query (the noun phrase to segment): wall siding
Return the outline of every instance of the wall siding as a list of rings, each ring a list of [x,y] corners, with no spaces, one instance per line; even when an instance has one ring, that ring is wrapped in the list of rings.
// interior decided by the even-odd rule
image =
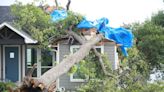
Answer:
[[[75,90],[75,88],[81,85],[81,82],[70,82],[70,76],[67,74],[62,75],[59,79],[59,87],[64,87],[67,91],[71,91]],[[69,54],[70,52],[70,46],[66,44],[59,44],[59,53],[60,51],[59,56],[59,61],[61,62],[65,56]]]
[[[112,68],[115,69],[115,58],[116,48],[114,43],[107,42],[109,43],[105,43],[104,46],[104,52],[108,57],[108,58],[112,65]]]

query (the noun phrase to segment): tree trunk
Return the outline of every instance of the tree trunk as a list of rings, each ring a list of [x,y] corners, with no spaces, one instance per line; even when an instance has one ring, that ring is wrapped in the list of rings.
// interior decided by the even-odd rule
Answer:
[[[55,67],[54,67],[42,75],[37,81],[38,81],[44,84],[45,86],[46,84],[46,88],[55,80],[61,76],[62,75],[68,72],[71,67],[75,64],[79,62],[83,59],[89,54],[89,52],[93,46],[97,43],[102,40],[103,36],[102,34],[98,34],[97,36],[93,37],[93,38],[82,45],[81,46],[79,50],[73,54],[71,54],[66,58],[61,61],[61,63],[60,63]]]

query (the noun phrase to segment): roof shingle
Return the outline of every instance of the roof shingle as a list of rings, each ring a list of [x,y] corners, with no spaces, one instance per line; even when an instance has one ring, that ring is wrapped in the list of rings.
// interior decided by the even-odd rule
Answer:
[[[12,22],[14,18],[11,13],[11,11],[10,6],[0,6],[0,24],[4,22]]]

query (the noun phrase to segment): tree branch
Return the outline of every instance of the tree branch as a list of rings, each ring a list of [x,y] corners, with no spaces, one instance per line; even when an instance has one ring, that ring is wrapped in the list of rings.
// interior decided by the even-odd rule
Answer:
[[[80,44],[84,44],[86,41],[76,33],[70,30],[65,32],[68,33],[66,34],[73,36]]]
[[[59,36],[54,36],[49,39],[49,43],[51,44],[55,42],[57,42],[64,39],[68,39],[69,37],[69,35],[61,35]]]
[[[58,8],[58,2],[59,1],[55,0],[56,8],[57,10]]]
[[[108,72],[107,71],[103,62],[103,60],[101,54],[95,49],[97,48],[92,48],[95,54],[99,59],[100,64],[104,73],[104,74],[108,76],[116,79],[116,78],[117,77],[112,74]]]
[[[68,0],[68,2],[66,6],[68,12],[70,6],[71,0]]]

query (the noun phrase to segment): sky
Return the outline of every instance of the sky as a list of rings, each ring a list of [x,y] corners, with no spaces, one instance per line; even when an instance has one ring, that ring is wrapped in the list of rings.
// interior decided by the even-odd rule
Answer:
[[[151,15],[155,13],[160,10],[164,10],[164,5],[163,0],[70,0],[72,1],[70,7],[71,10],[82,14],[83,15],[87,18],[91,20],[95,20],[100,18],[103,17],[107,17],[109,20],[109,25],[112,27],[118,27],[124,23],[126,24],[136,22],[142,22],[146,20],[146,19],[150,19]],[[15,0],[0,0],[0,5],[6,6],[4,5],[9,5],[13,4]],[[58,0],[59,4],[60,5],[65,6],[68,0]],[[47,2],[47,4],[54,5],[54,0],[46,0]],[[31,0],[17,0],[23,2],[24,4],[33,1]]]

